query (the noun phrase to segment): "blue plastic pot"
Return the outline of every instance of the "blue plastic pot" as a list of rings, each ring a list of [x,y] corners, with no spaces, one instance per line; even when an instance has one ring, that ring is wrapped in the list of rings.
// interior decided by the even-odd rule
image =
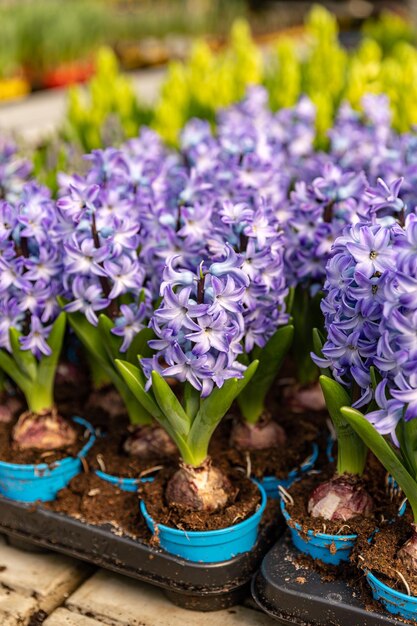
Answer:
[[[334,450],[336,446],[336,440],[330,435],[328,436],[326,447],[326,455],[329,462],[332,463],[335,461]]]
[[[153,477],[135,478],[125,478],[109,474],[104,472],[100,470],[95,470],[95,474],[100,478],[112,484],[118,488],[124,491],[131,492],[136,492],[140,483],[151,482],[153,479]]]
[[[292,540],[297,549],[306,554],[327,564],[336,565],[348,561],[352,550],[356,542],[357,538],[357,534],[343,535],[334,535],[322,533],[316,533],[309,529],[307,533],[303,532],[301,527],[298,523],[294,522],[285,507],[285,502],[281,499],[281,510],[291,533]]]
[[[0,494],[14,500],[23,502],[48,501],[54,500],[59,490],[67,486],[71,479],[81,472],[82,468],[81,458],[85,456],[91,448],[96,438],[93,426],[85,420],[79,417],[74,417],[73,421],[85,427],[90,433],[89,439],[76,457],[66,457],[50,466],[46,463],[38,464],[14,464],[0,461]]]
[[[239,554],[251,551],[257,540],[259,524],[266,506],[267,498],[264,489],[258,482],[254,480],[261,494],[261,503],[257,511],[250,517],[242,522],[227,528],[208,531],[184,531],[161,524],[156,524],[148,513],[144,502],[140,501],[140,508],[148,526],[153,534],[157,533],[161,547],[171,554],[181,557],[186,560],[196,562],[211,563],[227,561]]]
[[[260,481],[269,499],[279,499],[279,485],[286,489],[290,487],[296,480],[300,478],[302,474],[312,469],[314,466],[318,457],[319,452],[319,448],[317,444],[313,442],[312,447],[312,453],[301,465],[290,472],[286,478],[278,478],[275,476],[266,476]]]
[[[371,587],[373,598],[381,602],[388,612],[395,615],[400,615],[402,618],[414,621],[417,621],[417,597],[408,595],[395,590],[391,588],[379,580],[375,575],[368,571],[366,575],[368,583]]]

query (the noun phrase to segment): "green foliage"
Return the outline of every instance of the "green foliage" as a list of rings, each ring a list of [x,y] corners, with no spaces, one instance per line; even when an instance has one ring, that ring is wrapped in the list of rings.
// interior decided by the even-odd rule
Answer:
[[[259,362],[256,372],[250,381],[239,395],[237,400],[242,414],[246,421],[253,424],[257,422],[265,410],[265,399],[273,383],[276,379],[284,359],[292,343],[294,334],[294,327],[291,325],[286,325],[278,329],[262,349],[257,347],[253,351],[252,357]]]
[[[126,354],[120,352],[121,339],[112,333],[113,323],[105,314],[100,315],[98,327],[91,325],[82,313],[68,313],[69,322],[79,340],[89,354],[89,363],[93,370],[93,379],[95,364],[99,369],[99,378],[102,379],[103,372],[113,384],[122,398],[132,424],[150,424],[154,416],[146,404],[141,404],[121,375],[115,364],[115,359],[130,357],[131,353]],[[149,338],[149,329],[144,329],[135,337],[134,347],[144,346]]]
[[[66,318],[65,313],[61,313],[54,323],[47,342],[53,352],[48,356],[43,355],[37,360],[30,350],[22,350],[20,344],[21,333],[14,328],[10,329],[11,354],[4,349],[0,349],[0,367],[3,371],[16,385],[24,395],[30,410],[37,413],[45,409],[50,409],[54,404],[53,390],[56,371],[62,348],[66,324]]]
[[[336,381],[329,377],[322,375],[320,378],[320,383],[323,393],[328,411],[336,431],[338,451],[337,472],[340,474],[347,473],[361,476],[365,468],[367,453],[367,447],[353,429],[345,418],[341,410],[343,407],[350,406],[352,401],[345,388]]]
[[[411,20],[408,21],[395,13],[388,11],[383,11],[377,18],[368,20],[364,25],[362,29],[363,34],[377,43],[385,54],[390,54],[397,44],[402,42],[412,44],[416,44],[416,32]]]
[[[343,416],[348,422],[358,435],[374,454],[399,485],[406,496],[412,509],[414,518],[414,523],[417,523],[417,475],[416,471],[417,447],[416,425],[414,419],[409,423],[413,432],[407,446],[403,445],[410,433],[401,433],[402,444],[399,449],[396,449],[381,435],[377,431],[369,421],[358,411],[349,407],[344,407],[341,410]],[[405,423],[400,422],[400,432],[406,426]]]
[[[140,105],[130,80],[120,72],[115,54],[108,48],[101,48],[97,55],[96,64],[96,73],[89,83],[86,91],[81,87],[73,87],[69,93],[68,109],[64,129],[64,136],[68,139],[80,144],[85,151],[120,142],[127,137],[132,137],[137,135],[140,126],[149,122],[150,118],[150,111],[144,106]]]
[[[192,117],[198,116],[214,121],[216,111],[237,101],[242,98],[248,85],[262,82],[262,59],[260,51],[252,40],[249,28],[245,21],[237,20],[232,27],[229,44],[224,51],[214,54],[204,41],[197,41],[194,45],[187,63],[176,62],[169,65],[167,77],[162,87],[161,96],[156,106],[152,125],[169,144],[176,145],[180,131],[186,121]]]
[[[210,440],[214,431],[235,400],[252,378],[258,365],[256,360],[246,369],[242,379],[228,379],[221,388],[215,387],[207,398],[201,398],[199,393],[194,393],[186,383],[182,403],[178,398],[174,391],[160,374],[152,371],[152,386],[149,390],[145,390],[145,378],[140,368],[126,361],[116,359],[116,365],[125,382],[139,402],[148,408],[155,418],[175,442],[184,461],[189,464],[199,466],[207,457]]]

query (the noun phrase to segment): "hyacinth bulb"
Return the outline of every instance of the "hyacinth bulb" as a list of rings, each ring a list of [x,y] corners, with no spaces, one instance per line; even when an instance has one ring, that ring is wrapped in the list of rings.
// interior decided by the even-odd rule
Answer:
[[[15,446],[20,449],[54,450],[64,448],[74,444],[77,438],[77,434],[73,427],[62,417],[58,414],[55,408],[37,414],[27,411],[20,416],[13,430],[12,438]]]
[[[132,433],[127,437],[123,445],[124,451],[130,456],[136,456],[145,459],[159,457],[167,457],[172,456],[178,453],[177,447],[164,429],[157,425],[137,426]]]
[[[417,571],[417,525],[413,524],[412,525],[413,532],[411,536],[407,541],[401,548],[398,553],[398,555],[403,563],[409,570],[413,571]]]
[[[289,407],[293,412],[302,413],[308,410],[315,411],[323,411],[326,407],[324,397],[319,383],[318,382],[308,386],[294,385],[286,389],[284,393],[286,399],[289,405]]]
[[[233,501],[237,494],[230,481],[221,470],[213,466],[210,458],[207,458],[201,466],[195,467],[182,463],[180,469],[172,476],[167,485],[165,494],[168,505],[191,511],[215,512],[225,507],[229,501]]]
[[[257,424],[250,424],[246,422],[236,421],[233,426],[230,438],[230,445],[235,448],[246,451],[259,450],[280,447],[286,444],[286,435],[284,429],[274,421],[270,419],[264,421],[260,420]]]
[[[18,398],[14,397],[7,397],[0,405],[0,423],[10,423],[14,416],[14,414],[22,408],[22,403]]]
[[[85,372],[79,367],[68,361],[60,362],[57,368],[55,380],[55,385],[84,385],[86,377],[85,376]]]
[[[369,516],[373,510],[373,501],[371,497],[363,487],[345,476],[337,476],[331,480],[321,484],[315,489],[310,498],[308,504],[308,512],[313,518],[321,517],[330,521],[347,521],[352,518],[358,516]]]
[[[112,387],[105,387],[107,388],[95,390],[90,395],[88,404],[98,410],[102,410],[108,414],[112,418],[118,417],[126,414],[126,408],[120,394]]]

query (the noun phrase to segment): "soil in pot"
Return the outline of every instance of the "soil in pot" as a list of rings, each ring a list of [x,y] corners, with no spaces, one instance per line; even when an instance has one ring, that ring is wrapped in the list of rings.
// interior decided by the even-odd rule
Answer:
[[[12,432],[17,419],[11,422],[7,423],[0,423],[0,460],[4,462],[20,464],[38,464],[45,463],[50,465],[67,457],[71,456],[75,457],[83,447],[90,436],[90,432],[80,425],[72,421],[70,426],[75,430],[77,437],[75,443],[69,446],[55,450],[19,449],[14,446],[12,442]]]
[[[407,595],[407,589],[404,580],[407,584],[411,595],[417,596],[417,574],[411,571],[398,555],[400,549],[411,535],[412,516],[408,510],[404,516],[399,517],[392,523],[385,524],[374,536],[371,542],[366,541],[363,537],[360,537],[352,555],[352,561],[356,562],[360,568],[371,571],[381,581],[393,589]]]
[[[149,542],[151,538],[150,533],[143,518],[140,513],[137,494],[124,491],[107,482],[102,480],[93,473],[82,473],[75,477],[68,486],[60,491],[55,501],[43,504],[46,508],[69,516],[89,524],[98,526],[109,525],[114,534],[129,536],[144,543]]]
[[[261,479],[266,476],[275,476],[283,479],[287,477],[290,471],[298,467],[312,454],[312,442],[319,443],[321,436],[323,440],[321,448],[325,450],[325,439],[328,433],[325,424],[325,420],[323,416],[316,415],[314,420],[310,414],[296,415],[275,411],[273,414],[277,422],[284,430],[286,434],[286,442],[284,446],[267,448],[263,450],[254,450],[248,451],[235,449],[229,446],[230,433],[234,417],[232,416],[221,424],[214,435],[210,449],[210,455],[223,458],[233,467],[242,467],[246,469],[250,465],[251,474],[256,478]],[[322,454],[321,463],[326,459]]]
[[[87,460],[91,469],[101,471],[111,475],[123,478],[137,478],[142,475],[147,476],[152,468],[159,467],[166,462],[166,457],[156,456],[152,458],[145,459],[134,455],[129,455],[123,450],[123,445],[129,433],[129,422],[127,418],[123,418],[113,422],[108,432],[102,437],[97,438],[95,445],[88,455]]]
[[[139,489],[149,515],[153,518],[154,522],[182,530],[199,531],[217,530],[229,527],[243,521],[255,513],[261,501],[261,496],[255,483],[249,479],[239,470],[230,470],[224,462],[222,469],[228,476],[234,489],[237,489],[237,496],[223,509],[215,512],[195,511],[180,509],[174,506],[168,506],[165,497],[166,484],[179,467],[172,465],[159,472],[154,481],[142,484]],[[220,463],[213,463],[220,467]]]

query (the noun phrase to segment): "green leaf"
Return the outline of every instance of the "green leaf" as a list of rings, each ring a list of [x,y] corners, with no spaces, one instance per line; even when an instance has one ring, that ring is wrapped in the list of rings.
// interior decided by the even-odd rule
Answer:
[[[271,386],[274,382],[281,367],[283,361],[292,343],[294,332],[294,327],[289,324],[277,330],[262,349],[256,351],[256,356],[259,361],[258,367],[250,382],[240,394],[238,398],[238,403],[241,411],[245,419],[251,423],[256,423],[264,411],[265,398]]]
[[[190,430],[191,420],[184,410],[176,396],[167,382],[158,372],[152,370],[152,389],[158,404],[165,416],[170,423],[173,430],[177,432],[181,436],[187,436]]]
[[[323,335],[318,328],[314,328],[312,333],[313,339],[313,349],[315,354],[321,358],[324,358],[322,352],[322,348],[325,342]],[[321,374],[326,376],[331,377],[331,373],[329,368],[320,368]]]
[[[2,349],[0,349],[0,368],[14,381],[17,386],[23,393],[27,399],[30,394],[32,387],[32,382],[22,374],[20,370],[17,366],[13,358]]]
[[[366,465],[367,450],[362,441],[343,416],[340,408],[351,405],[351,398],[343,386],[331,378],[321,375],[319,379],[329,413],[335,428],[337,436],[338,450],[338,457],[337,470],[339,474],[348,473],[358,475],[362,474]]]
[[[89,323],[85,316],[78,312],[76,313],[68,313],[68,319],[70,324],[78,338],[85,348],[96,358],[101,362],[102,366],[107,365],[106,371],[108,372],[109,361],[108,354],[104,346],[101,334],[98,328]]]
[[[211,436],[218,424],[230,408],[233,402],[238,396],[253,377],[258,367],[258,361],[254,361],[245,371],[242,379],[233,378],[225,381],[221,388],[215,387],[208,397],[201,400],[199,409],[192,425],[189,436],[189,445],[192,450],[198,449],[202,442],[208,445]]]
[[[196,389],[187,381],[184,387],[184,405],[185,411],[192,421],[194,419],[199,409],[200,403],[200,392]]]
[[[36,377],[37,367],[36,359],[30,350],[22,350],[21,345],[19,340],[22,335],[16,328],[10,328],[9,332],[10,342],[13,357],[16,363],[16,365],[25,376],[31,380],[34,381]]]
[[[66,314],[62,311],[53,324],[52,329],[49,335],[47,342],[52,351],[50,355],[41,357],[38,364],[36,380],[36,386],[33,392],[35,403],[38,392],[41,403],[49,403],[52,407],[53,401],[53,394],[56,371],[61,353],[63,344],[66,326]],[[41,400],[41,395],[44,398]]]
[[[137,354],[143,357],[148,357],[152,356],[153,352],[148,345],[148,341],[155,338],[154,331],[150,328],[143,328],[140,332],[136,334],[125,356],[127,361],[131,363],[136,363]]]
[[[151,393],[145,390],[145,382],[143,373],[138,367],[126,361],[116,359],[115,364],[122,378],[132,393],[138,401],[152,417],[159,419],[162,415],[159,407],[152,397]]]
[[[377,431],[367,419],[358,411],[349,407],[345,407],[340,410],[344,417],[356,432],[375,455],[385,468],[393,477],[401,488],[408,499],[413,512],[414,522],[417,523],[417,485],[416,478],[410,475],[402,461],[389,443]]]
[[[112,362],[121,355],[120,351],[121,339],[115,335],[111,332],[114,327],[114,323],[112,321],[107,315],[101,314],[98,319],[98,329],[100,333],[103,344],[108,356],[109,360]]]
[[[295,288],[291,287],[289,290],[286,300],[286,304],[285,309],[288,314],[291,315],[294,303],[295,293]]]
[[[145,380],[143,373],[138,367],[125,361],[116,360],[116,364],[121,374],[132,392],[135,396],[149,411],[158,422],[171,437],[176,444],[185,462],[192,464],[194,459],[193,455],[189,448],[186,436],[180,433],[175,427],[175,420],[173,421],[163,412],[153,398],[152,390],[147,392],[144,388]]]
[[[399,440],[401,453],[405,464],[409,473],[417,479],[417,461],[416,457],[417,445],[417,423],[415,419],[408,421],[400,420],[397,426],[396,432]]]

